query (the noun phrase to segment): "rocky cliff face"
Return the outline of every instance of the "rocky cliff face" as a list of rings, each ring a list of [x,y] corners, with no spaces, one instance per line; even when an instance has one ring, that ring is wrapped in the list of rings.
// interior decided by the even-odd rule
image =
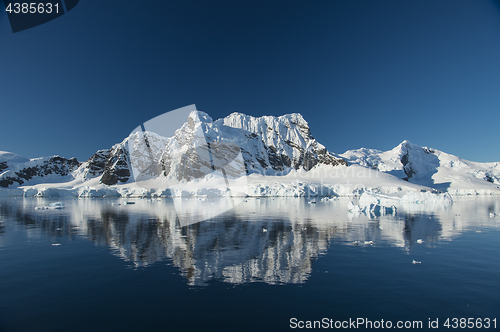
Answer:
[[[126,183],[130,178],[129,155],[127,151],[122,145],[118,144],[109,149],[99,150],[88,160],[84,163],[82,165],[78,171],[81,175],[82,180],[89,180],[96,177],[101,177],[100,182],[107,185],[113,185],[119,183]]]
[[[291,168],[296,169],[302,168],[308,171],[318,164],[335,165],[347,165],[346,161],[327,151],[327,149],[313,138],[308,124],[301,115],[296,113],[275,117],[270,116],[254,117],[239,113],[234,113],[215,122],[216,126],[225,126],[241,130],[242,134],[239,141],[247,168],[258,172],[267,170],[284,171]]]

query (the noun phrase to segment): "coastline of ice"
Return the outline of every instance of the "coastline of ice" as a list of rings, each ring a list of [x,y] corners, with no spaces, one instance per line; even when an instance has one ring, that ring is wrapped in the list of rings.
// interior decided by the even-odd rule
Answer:
[[[448,201],[452,196],[500,195],[500,190],[470,189],[465,189],[449,191],[445,194],[436,195],[436,190],[428,187],[405,181],[389,174],[357,165],[350,166],[320,166],[308,171],[292,171],[286,175],[269,176],[254,174],[237,178],[225,177],[221,174],[211,174],[207,177],[186,182],[174,182],[160,178],[109,186],[99,183],[99,178],[94,178],[83,182],[79,180],[62,183],[46,183],[22,186],[14,188],[0,188],[0,196],[43,197],[197,197],[246,197],[358,197],[367,192],[376,193],[380,199],[394,200],[397,196],[398,201],[410,203],[431,203],[437,201]],[[384,203],[387,208],[394,204]]]

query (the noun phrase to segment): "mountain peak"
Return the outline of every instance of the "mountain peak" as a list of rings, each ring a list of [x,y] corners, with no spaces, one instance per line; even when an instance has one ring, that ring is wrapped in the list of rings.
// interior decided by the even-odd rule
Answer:
[[[192,111],[191,111],[188,117],[188,121],[192,120],[190,121],[205,123],[212,123],[213,121],[213,119],[206,113],[202,111],[196,110]]]
[[[406,147],[406,148],[410,147],[410,148],[414,146],[416,147],[420,147],[419,146],[413,143],[408,140],[406,140],[402,141],[398,146],[395,147],[397,148]]]

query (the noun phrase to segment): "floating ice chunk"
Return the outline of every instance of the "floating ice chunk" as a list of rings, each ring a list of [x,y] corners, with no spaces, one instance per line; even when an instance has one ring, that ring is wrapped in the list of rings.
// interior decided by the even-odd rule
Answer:
[[[390,214],[395,215],[398,209],[393,205],[387,206],[381,202],[379,198],[373,193],[366,192],[361,195],[359,203],[360,203],[360,210],[365,213],[368,214],[368,213],[373,214],[377,216]],[[385,200],[384,203],[388,203]]]
[[[380,200],[374,195],[370,193],[366,192],[362,194],[359,201],[359,205],[362,207],[364,207],[372,205],[378,205],[380,202]]]
[[[49,208],[52,209],[63,209],[64,207],[64,203],[60,202],[56,202],[49,204]]]
[[[360,199],[360,205],[356,205],[352,202],[348,202],[348,207],[349,211],[354,213],[358,213],[362,212],[368,215],[372,215],[377,216],[386,215],[390,214],[395,215],[397,211],[397,209],[394,205],[390,206],[385,206],[380,204],[377,200],[373,200],[374,196],[369,195],[367,199],[363,199],[365,200]],[[361,198],[365,195],[364,193]]]
[[[56,202],[49,204],[49,206],[37,206],[36,205],[35,210],[40,210],[57,209],[63,209],[64,207],[64,203],[60,202]]]

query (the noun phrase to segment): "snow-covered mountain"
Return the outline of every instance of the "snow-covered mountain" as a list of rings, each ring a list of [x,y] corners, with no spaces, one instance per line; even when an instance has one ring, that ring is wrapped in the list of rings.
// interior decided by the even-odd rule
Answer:
[[[100,150],[79,168],[76,175],[85,180],[101,176],[100,182],[107,185],[129,182],[140,175],[141,179],[161,177],[171,180],[186,181],[202,177],[222,167],[228,176],[238,177],[254,173],[273,175],[277,173],[286,174],[293,170],[303,169],[307,171],[318,165],[347,165],[344,160],[331,153],[313,138],[307,123],[300,114],[291,114],[278,117],[266,116],[257,118],[239,113],[234,113],[222,119],[215,121],[206,113],[199,111],[192,111],[185,124],[176,131],[173,137],[167,138],[148,131],[136,131],[109,150]]]
[[[194,106],[179,118],[168,137],[146,130],[145,122],[121,142],[108,149],[99,150],[83,164],[73,158],[67,159],[57,156],[29,160],[7,152],[0,153],[0,186],[13,189],[5,191],[0,189],[0,195],[49,196],[201,196],[296,196],[357,195],[368,189],[389,194],[405,191],[431,191],[435,189],[455,194],[500,194],[500,163],[481,163],[469,161],[437,150],[419,146],[406,141],[389,151],[362,148],[335,155],[314,139],[307,123],[300,114],[290,114],[277,117],[269,116],[257,117],[236,113],[215,121],[206,113],[195,110]],[[163,122],[154,121],[160,133]]]
[[[441,190],[459,193],[464,190],[475,188],[479,190],[500,190],[500,163],[482,163],[465,160],[458,157],[432,148],[422,147],[405,140],[390,151],[384,151],[363,148],[355,150],[350,150],[340,155],[351,164],[356,164],[394,175],[410,182]]]
[[[14,185],[22,185],[28,182],[32,184],[43,182],[63,182],[73,180],[72,172],[76,170],[81,164],[76,158],[72,158],[68,159],[58,156],[47,157],[28,159],[9,152],[0,151],[0,187],[8,187]]]

